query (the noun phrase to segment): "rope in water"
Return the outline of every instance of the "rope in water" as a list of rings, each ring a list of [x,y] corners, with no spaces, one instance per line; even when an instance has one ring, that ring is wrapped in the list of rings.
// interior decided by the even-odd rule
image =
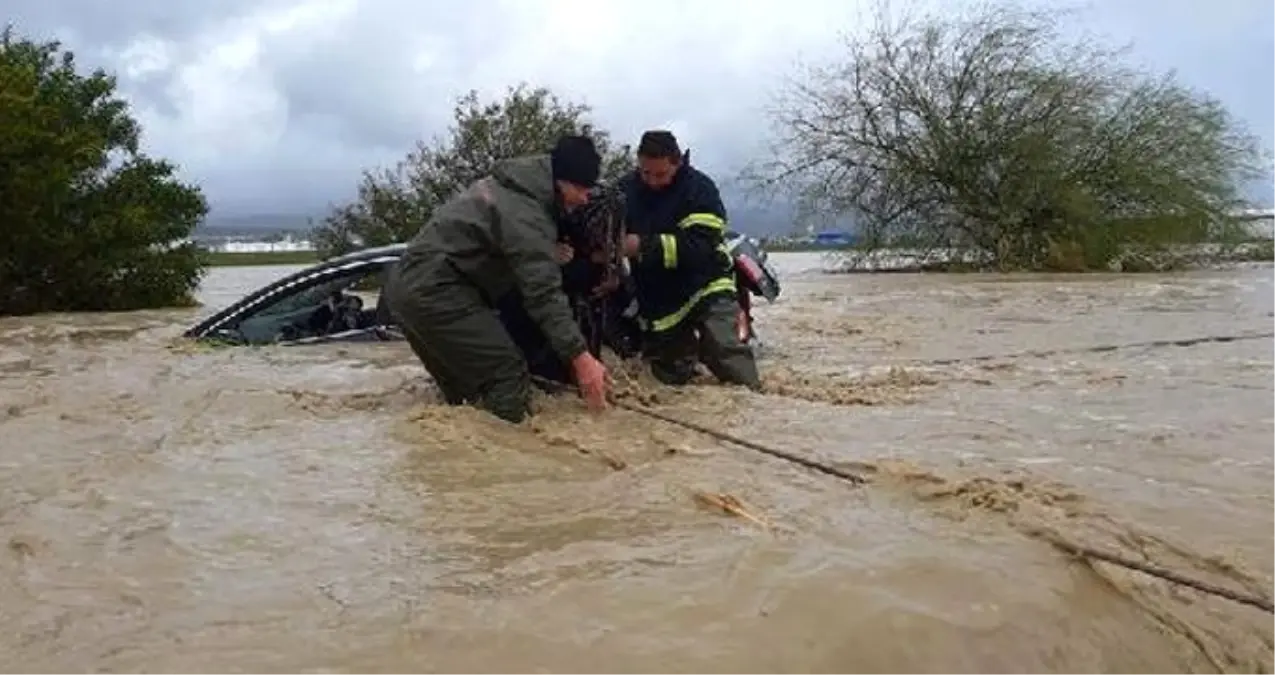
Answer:
[[[1068,554],[1109,563],[1275,614],[1275,607],[1270,599],[1221,587],[1112,553],[1083,546],[1044,532],[1026,532]],[[581,215],[590,249],[603,252],[606,283],[612,286],[620,273],[622,261],[621,244],[624,230],[621,216],[622,198],[616,190],[602,192]],[[699,433],[825,474],[836,477],[857,486],[868,483],[866,477],[817,460],[765,445],[702,425],[609,397],[611,404],[622,409]],[[948,365],[1022,358],[1041,358],[1065,354],[1099,353],[1127,349],[1184,346],[1275,337],[1275,332],[1212,336],[1172,340],[1168,339],[1110,345],[1030,351],[1008,354],[922,360],[912,362],[922,365]],[[600,297],[586,298],[578,309],[588,320],[591,351],[600,352],[606,313]],[[550,389],[579,391],[573,386],[534,376],[534,380]]]
[[[945,365],[1015,359],[1020,358],[1042,358],[1059,355],[1070,354],[1099,353],[1138,348],[1183,347],[1209,343],[1226,343],[1247,340],[1275,338],[1275,332],[1261,332],[1259,333],[1244,333],[1233,335],[1218,335],[1179,339],[1166,339],[1138,342],[1045,350],[1031,350],[1006,354],[918,360],[911,362],[920,365]]]
[[[706,435],[832,476],[839,478],[856,485],[861,485],[868,482],[865,477],[813,459],[768,446],[740,437],[689,421],[676,418],[650,409],[627,403],[612,396],[609,400],[610,405]],[[579,391],[574,386],[533,375],[532,379],[541,385],[559,390]]]
[[[1275,606],[1271,599],[1250,593],[1240,592],[1186,576],[1173,571],[1144,563],[1127,557],[1069,542],[1057,536],[1038,531],[1025,531],[1026,533],[1049,543],[1064,553],[1115,565],[1209,594],[1275,614]],[[866,477],[822,462],[736,436],[725,432],[610,397],[610,401],[615,407],[696,432],[822,473],[836,477],[855,485],[863,485],[869,482]],[[579,391],[575,386],[532,375],[532,379],[549,388],[561,391]]]
[[[1108,552],[1084,546],[1067,541],[1051,534],[1039,531],[1025,531],[1030,534],[1048,542],[1064,552],[1081,557],[1114,564],[1177,584],[1263,610],[1275,614],[1275,606],[1271,599],[1248,593],[1244,593],[1185,576],[1177,572],[1157,566],[1144,563]]]
[[[806,457],[775,448],[768,447],[758,443],[685,420],[681,420],[655,411],[626,403],[622,401],[613,400],[612,404],[617,407],[694,431],[749,449],[774,457],[832,476],[839,478],[856,485],[861,485],[869,482],[864,476]]]

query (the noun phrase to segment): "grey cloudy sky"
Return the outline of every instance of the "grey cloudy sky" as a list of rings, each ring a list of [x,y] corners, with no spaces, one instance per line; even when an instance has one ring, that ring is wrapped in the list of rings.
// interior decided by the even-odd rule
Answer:
[[[853,29],[864,9],[858,0],[608,0],[481,0],[473,3],[400,0],[7,0],[5,12],[23,35],[59,38],[88,64],[116,70],[145,127],[147,149],[179,162],[186,177],[203,184],[217,214],[314,212],[351,193],[360,169],[388,164],[402,156],[415,140],[444,131],[456,96],[473,87],[491,96],[520,81],[550,86],[565,97],[594,105],[597,122],[630,142],[646,127],[671,127],[695,153],[697,163],[725,179],[764,144],[766,99],[799,58],[818,58],[836,47],[839,31]],[[1267,148],[1275,147],[1275,11],[1270,0],[1097,0],[1083,13],[1082,24],[1118,42],[1135,42],[1134,57],[1155,69],[1176,68],[1185,81],[1222,99],[1262,137]]]

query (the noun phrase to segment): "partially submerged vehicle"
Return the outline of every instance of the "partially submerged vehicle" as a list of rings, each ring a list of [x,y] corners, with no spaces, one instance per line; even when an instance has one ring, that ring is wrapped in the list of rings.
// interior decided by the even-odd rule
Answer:
[[[329,259],[286,276],[262,287],[200,321],[185,332],[184,337],[233,345],[283,344],[290,345],[322,342],[398,340],[403,338],[384,302],[378,298],[370,310],[364,295],[355,290],[360,287],[379,286],[389,266],[397,263],[405,249],[404,243],[366,249]]]
[[[380,287],[390,266],[397,263],[407,246],[403,243],[366,249],[323,261],[268,284],[198,322],[184,333],[187,338],[212,341],[229,345],[294,345],[330,342],[385,341],[404,339],[395,319],[378,293],[359,289]],[[752,326],[751,296],[763,297],[773,302],[780,293],[779,280],[758,240],[731,231],[727,238],[727,250],[735,261],[741,306],[750,342],[757,342],[757,335]],[[636,322],[636,307],[626,307],[617,320]]]

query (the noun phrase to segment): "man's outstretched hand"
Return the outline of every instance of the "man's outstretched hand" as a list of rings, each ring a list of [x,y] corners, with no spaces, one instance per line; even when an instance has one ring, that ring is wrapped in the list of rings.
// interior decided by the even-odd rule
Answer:
[[[607,407],[607,400],[609,380],[607,370],[604,364],[586,350],[573,360],[572,365],[577,386],[588,407],[595,411],[604,411]]]

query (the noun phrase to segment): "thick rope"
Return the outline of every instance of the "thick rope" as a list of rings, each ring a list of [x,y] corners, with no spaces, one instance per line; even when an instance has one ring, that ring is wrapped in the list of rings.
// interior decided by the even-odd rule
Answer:
[[[815,471],[836,477],[856,485],[864,485],[869,481],[863,476],[816,460],[764,445],[692,422],[671,417],[656,411],[615,400],[611,403],[619,408],[640,414],[713,437],[752,450],[799,465]]]
[[[692,422],[680,419],[646,408],[627,403],[611,396],[608,402],[616,407],[697,432],[749,449],[805,467],[812,470],[839,478],[856,485],[861,485],[868,482],[865,477],[815,460],[761,444]],[[561,391],[579,391],[575,386],[532,375],[532,379],[543,386]]]
[[[1246,340],[1275,338],[1275,332],[1262,332],[1231,335],[1217,335],[1178,339],[1166,339],[1138,342],[1045,350],[1034,350],[1005,354],[918,360],[907,362],[919,365],[945,365],[1015,359],[1020,358],[1043,358],[1058,355],[1070,354],[1099,353],[1138,348],[1173,347],[1185,347],[1209,343],[1225,343]]]
[[[1123,556],[1073,543],[1042,530],[1024,530],[1026,534],[1047,542],[1065,553],[1115,565],[1169,582],[1275,614],[1275,606],[1271,599],[1250,593],[1236,591],[1186,576],[1174,571],[1145,563]],[[855,485],[863,485],[869,482],[866,477],[806,457],[768,446],[702,425],[612,398],[609,402],[616,407],[693,431],[816,471],[842,479]],[[563,391],[580,391],[575,386],[532,375],[532,379],[546,387]]]
[[[1240,592],[1186,576],[1174,571],[1135,560],[1109,552],[1073,543],[1043,530],[1025,530],[1027,534],[1046,541],[1064,552],[1084,558],[1105,562],[1123,567],[1176,584],[1227,599],[1275,614],[1275,606],[1271,599],[1244,592]]]
[[[616,190],[606,190],[592,200],[580,216],[591,250],[604,253],[603,288],[614,289],[622,275],[624,226],[623,219],[623,197]],[[1270,599],[1253,594],[1238,592],[1116,554],[1076,544],[1044,531],[1025,531],[1029,535],[1044,540],[1065,553],[1118,566],[1275,614],[1275,607]],[[866,477],[816,460],[762,444],[708,427],[609,397],[610,403],[616,407],[705,435],[825,474],[839,478],[857,486],[869,483]],[[946,365],[1020,358],[1041,358],[1064,354],[1097,353],[1136,348],[1179,347],[1275,337],[1275,331],[1234,335],[1176,339],[1165,339],[1134,343],[1030,351],[1008,354],[925,360],[912,362],[924,365]],[[606,291],[581,300],[577,307],[586,318],[591,350],[596,354],[606,330]],[[578,391],[577,387],[532,375],[534,380],[550,389]]]

